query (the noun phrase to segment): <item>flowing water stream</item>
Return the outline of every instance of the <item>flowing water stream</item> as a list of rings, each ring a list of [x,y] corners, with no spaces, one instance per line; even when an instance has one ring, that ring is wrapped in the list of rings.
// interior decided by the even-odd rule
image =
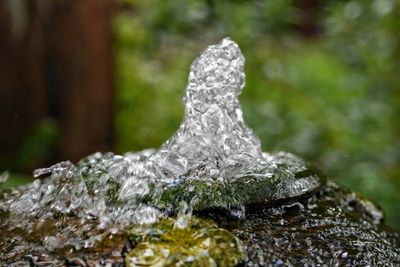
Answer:
[[[223,210],[231,217],[242,220],[246,218],[246,206],[255,203],[270,205],[316,192],[326,185],[326,177],[315,168],[294,155],[285,152],[273,153],[262,152],[259,139],[245,123],[238,98],[245,85],[244,58],[237,44],[229,39],[224,39],[218,44],[209,46],[191,65],[184,101],[185,107],[184,119],[176,133],[159,148],[117,155],[110,153],[95,153],[74,164],[66,160],[49,168],[35,170],[34,177],[49,175],[46,179],[35,180],[32,184],[11,190],[2,190],[0,194],[0,229],[3,233],[0,254],[2,260],[22,259],[28,255],[33,262],[40,260],[40,256],[50,252],[75,255],[78,251],[103,254],[109,243],[116,239],[122,245],[126,242],[125,231],[133,225],[150,225],[174,214],[179,214],[174,226],[183,229],[189,225],[192,211],[217,208]],[[96,245],[103,244],[102,251],[96,251]],[[235,230],[239,236],[246,235],[240,230]],[[122,255],[113,255],[114,248],[109,251],[115,258]],[[247,246],[255,245],[247,240]]]

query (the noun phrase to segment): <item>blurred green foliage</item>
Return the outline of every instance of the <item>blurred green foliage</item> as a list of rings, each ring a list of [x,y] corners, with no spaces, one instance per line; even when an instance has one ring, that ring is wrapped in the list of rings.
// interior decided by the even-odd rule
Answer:
[[[33,181],[33,176],[26,170],[31,170],[33,166],[41,165],[49,159],[53,157],[54,153],[57,149],[58,144],[60,137],[60,131],[58,122],[56,120],[49,118],[44,118],[37,122],[37,123],[29,133],[23,140],[21,145],[14,155],[7,160],[0,162],[0,170],[9,170],[9,177],[4,184],[0,184],[0,188],[9,188],[28,183]]]
[[[2,172],[4,173],[0,173],[0,175],[7,175],[8,177],[8,178],[4,183],[0,183],[0,189],[9,188],[11,188],[32,182],[32,176],[30,175],[18,173],[6,173]]]
[[[36,166],[41,163],[44,162],[53,156],[54,152],[57,148],[60,136],[60,131],[58,122],[54,119],[50,118],[44,118],[39,120],[24,138],[18,150],[14,152],[13,156],[6,160],[0,162],[0,170],[7,169],[12,171],[25,171],[33,168],[31,166]],[[15,179],[21,176],[17,175]]]
[[[201,50],[228,35],[238,42],[246,58],[247,85],[241,98],[246,120],[260,138],[265,151],[282,150],[293,152],[315,163],[336,181],[364,194],[385,208],[389,225],[400,230],[400,122],[398,118],[400,107],[400,92],[398,88],[400,65],[400,23],[399,2],[394,0],[381,0],[325,1],[320,10],[318,24],[321,29],[320,34],[313,38],[303,38],[296,29],[301,20],[301,10],[288,0],[277,1],[157,0],[127,0],[125,7],[114,20],[117,94],[115,124],[117,152],[157,147],[177,129],[183,116],[182,100],[190,63]]]
[[[14,160],[15,168],[18,166],[29,166],[29,164],[34,164],[43,160],[50,158],[54,151],[57,146],[60,134],[60,130],[57,121],[53,119],[49,118],[44,118],[37,123],[30,133],[24,140],[20,149],[18,153],[19,156]],[[8,165],[12,168],[14,166]]]

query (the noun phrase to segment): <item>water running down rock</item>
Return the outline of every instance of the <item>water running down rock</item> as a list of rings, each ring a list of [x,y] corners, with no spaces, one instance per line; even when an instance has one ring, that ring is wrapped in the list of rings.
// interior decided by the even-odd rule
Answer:
[[[185,96],[185,117],[177,132],[157,150],[151,149],[139,152],[130,152],[122,156],[111,153],[96,153],[85,158],[75,165],[67,161],[34,172],[35,177],[50,174],[48,178],[17,189],[0,191],[0,230],[3,234],[0,244],[0,262],[23,264],[82,265],[114,263],[124,264],[125,255],[129,266],[135,266],[135,262],[140,259],[140,264],[157,265],[161,262],[188,265],[212,262],[222,267],[243,261],[250,266],[269,264],[298,264],[375,263],[368,259],[372,254],[389,263],[400,263],[398,235],[382,229],[382,214],[372,203],[336,186],[318,170],[296,156],[286,152],[262,153],[259,140],[244,122],[238,97],[245,86],[244,58],[236,43],[229,39],[224,39],[218,44],[209,46],[192,64]],[[210,223],[191,217],[192,213],[214,219],[219,225],[231,229],[240,239]],[[198,244],[205,253],[198,263],[190,244]],[[194,237],[186,247],[179,250],[179,235]],[[233,248],[224,256],[206,251],[224,251],[224,245]],[[168,236],[169,242],[159,242],[162,236]],[[208,231],[221,233],[213,237]],[[174,221],[168,217],[179,214]],[[138,257],[143,252],[150,257]],[[359,246],[366,246],[366,251],[360,250]],[[380,246],[381,250],[374,250],[374,246]],[[232,217],[236,223],[231,225]]]

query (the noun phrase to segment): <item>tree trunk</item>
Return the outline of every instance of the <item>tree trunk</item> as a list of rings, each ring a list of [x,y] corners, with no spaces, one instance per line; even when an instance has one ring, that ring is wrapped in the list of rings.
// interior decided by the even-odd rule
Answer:
[[[11,163],[19,156],[22,143],[39,121],[46,117],[52,117],[59,121],[61,135],[59,155],[52,155],[52,159],[47,159],[50,163],[63,159],[75,161],[92,152],[110,150],[112,145],[113,79],[111,20],[115,3],[111,0],[61,0],[53,1],[5,0],[0,2],[0,124],[2,128],[0,132],[0,170],[12,168]],[[37,162],[25,167],[29,170],[47,163]],[[18,166],[20,171],[24,166]]]
[[[16,156],[24,138],[28,135],[37,122],[46,114],[46,93],[44,69],[44,52],[43,48],[44,44],[43,21],[39,13],[36,5],[21,5],[19,9],[12,5],[12,1],[0,1],[0,16],[1,20],[0,27],[0,121],[1,128],[0,133],[0,168],[9,168],[8,164],[11,164],[12,158]]]
[[[54,2],[54,9],[50,33],[49,34],[52,41],[50,48],[52,53],[49,61],[50,67],[56,74],[61,91],[61,154],[61,158],[75,161],[86,155],[95,151],[104,151],[109,150],[112,143],[113,72],[111,27],[110,22],[113,9],[113,1],[98,0],[94,1],[90,0],[65,0]]]

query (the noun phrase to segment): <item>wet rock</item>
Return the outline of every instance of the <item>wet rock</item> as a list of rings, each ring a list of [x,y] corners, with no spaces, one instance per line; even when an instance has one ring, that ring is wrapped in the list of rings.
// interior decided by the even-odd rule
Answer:
[[[278,202],[272,205],[254,205],[247,209],[246,219],[235,225],[226,225],[243,243],[247,255],[246,266],[396,266],[400,264],[400,248],[399,235],[386,228],[382,222],[382,212],[369,201],[362,198],[350,191],[339,187],[332,182],[328,182],[319,192],[287,202]],[[221,224],[226,224],[223,220],[219,217]]]
[[[276,201],[282,199],[288,199],[297,197],[303,194],[317,191],[326,181],[326,176],[313,166],[293,154],[282,152],[277,153],[262,153],[268,165],[258,173],[252,172],[248,174],[228,181],[216,179],[198,179],[192,178],[184,179],[180,179],[175,183],[166,188],[157,204],[161,208],[167,208],[175,210],[179,205],[183,201],[191,204],[194,209],[199,210],[209,208],[222,208],[235,211],[243,209],[245,205],[257,203],[267,203]]]
[[[300,265],[315,266],[340,266],[344,265],[371,266],[383,265],[387,266],[400,265],[400,256],[399,235],[384,227],[382,212],[369,201],[329,181],[317,191],[295,198],[278,200],[274,202],[250,204],[246,206],[246,217],[233,217],[224,209],[212,208],[194,211],[194,215],[205,219],[187,216],[179,220],[166,217],[153,224],[142,225],[134,224],[122,231],[110,229],[102,230],[98,229],[98,220],[94,219],[83,226],[75,216],[65,215],[43,222],[35,222],[35,231],[24,231],[16,226],[1,224],[2,237],[0,243],[0,263],[24,266],[26,262],[37,266],[45,264],[79,266],[104,265],[109,262],[116,266],[124,265],[128,260],[133,267],[143,259],[151,266],[165,266],[161,262],[172,264],[182,260],[186,263],[200,259],[190,257],[198,248],[207,249],[203,245],[206,239],[221,236],[222,240],[208,243],[207,250],[216,251],[214,246],[231,243],[236,245],[229,247],[236,264],[244,251],[245,257],[244,266],[296,266]],[[90,240],[81,248],[64,245],[68,237],[56,234],[63,229],[70,229],[70,235],[83,230],[82,239]],[[203,266],[214,266],[209,262],[205,262],[209,258],[203,258]],[[156,257],[157,253],[169,255],[162,259]],[[216,256],[212,253],[208,255],[215,260]],[[150,256],[149,247],[155,253]],[[145,259],[139,255],[149,255]],[[153,259],[155,264],[149,264]],[[222,261],[226,258],[216,259]]]
[[[399,236],[384,227],[382,213],[373,203],[337,186],[311,165],[290,153],[263,153],[258,138],[244,122],[238,98],[245,84],[244,59],[237,44],[228,38],[209,47],[192,63],[185,98],[185,117],[178,131],[157,150],[151,149],[122,155],[95,153],[74,164],[68,161],[35,171],[34,176],[49,175],[45,180],[35,180],[32,184],[11,190],[0,190],[0,263],[9,266],[164,266],[168,265],[233,266],[242,262],[248,266],[279,266],[400,265]],[[7,174],[1,174],[0,183],[6,180]]]
[[[217,227],[215,223],[210,220],[184,215],[177,219],[165,218],[152,225],[135,226],[128,233],[130,238],[134,243],[134,248],[130,251],[125,259],[127,267],[142,266],[219,266],[223,267],[232,266],[236,266],[244,261],[244,253],[240,240],[228,231]]]

